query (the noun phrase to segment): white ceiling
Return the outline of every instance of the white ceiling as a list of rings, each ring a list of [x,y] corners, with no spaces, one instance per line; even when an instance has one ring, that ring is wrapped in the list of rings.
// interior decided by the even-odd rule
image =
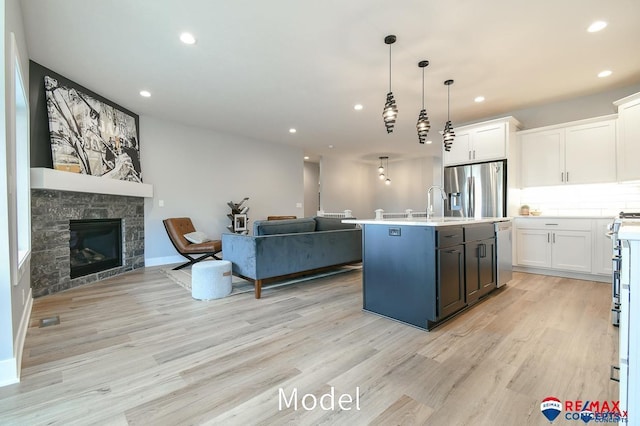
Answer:
[[[629,86],[640,82],[640,0],[452,0],[442,1],[406,0],[394,2],[387,0],[222,0],[21,0],[30,58],[135,112],[256,139],[299,146],[309,155],[338,155],[361,160],[375,160],[379,154],[399,158],[440,153],[441,139],[437,131],[443,128],[447,112],[447,90],[443,82],[451,77],[451,117],[453,124],[464,123],[526,107]],[[383,40],[387,34],[396,34],[397,41],[392,47],[392,87],[400,111],[394,133],[387,135],[381,114],[389,84],[389,49]],[[419,145],[414,125],[421,107],[422,71],[416,64],[423,59],[431,61],[425,72],[425,103],[432,125],[433,145]],[[587,26],[595,20],[606,20],[610,25],[599,33],[586,33]],[[182,31],[193,32],[198,42],[192,46],[183,45],[178,38]],[[604,68],[614,71],[608,79],[595,77]],[[473,103],[478,94],[486,97],[484,104]],[[145,99],[138,94],[142,88],[153,94]],[[352,109],[357,102],[364,105],[362,112]],[[298,130],[295,135],[287,132],[291,126]]]

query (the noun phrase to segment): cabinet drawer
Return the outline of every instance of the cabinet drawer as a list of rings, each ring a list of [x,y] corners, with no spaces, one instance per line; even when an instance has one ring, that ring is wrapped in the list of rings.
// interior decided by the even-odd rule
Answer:
[[[464,241],[463,235],[463,231],[462,227],[445,226],[447,227],[440,227],[436,228],[436,244],[438,248],[447,247],[460,244]]]
[[[542,217],[538,218],[521,218],[519,217],[514,219],[515,226],[519,229],[559,230],[591,231],[592,219],[570,219],[546,218]]]
[[[482,225],[464,226],[464,242],[481,240],[493,238],[495,236],[494,225],[492,224],[480,224]]]

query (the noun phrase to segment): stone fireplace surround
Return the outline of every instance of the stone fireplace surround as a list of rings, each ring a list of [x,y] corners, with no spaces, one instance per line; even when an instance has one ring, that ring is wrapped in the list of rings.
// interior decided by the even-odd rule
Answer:
[[[130,182],[114,182],[106,189],[100,186],[103,179],[46,169],[32,169],[31,178],[31,230],[32,234],[31,271],[31,283],[33,296],[38,297],[55,293],[144,267],[144,197],[152,196],[152,186],[145,184],[134,184]],[[87,219],[113,219],[122,218],[122,266],[73,279],[70,278],[70,251],[69,247],[70,231],[69,226],[70,220]],[[96,191],[92,192],[91,186],[95,182]]]

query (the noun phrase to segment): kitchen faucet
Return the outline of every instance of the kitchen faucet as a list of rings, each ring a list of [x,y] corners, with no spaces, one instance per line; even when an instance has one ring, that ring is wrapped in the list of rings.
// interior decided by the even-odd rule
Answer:
[[[431,200],[431,193],[433,189],[437,189],[440,190],[442,198],[443,201],[447,199],[447,197],[446,193],[443,189],[442,187],[433,185],[429,188],[427,194],[427,209],[426,214],[427,219],[429,219],[433,214],[433,206]]]

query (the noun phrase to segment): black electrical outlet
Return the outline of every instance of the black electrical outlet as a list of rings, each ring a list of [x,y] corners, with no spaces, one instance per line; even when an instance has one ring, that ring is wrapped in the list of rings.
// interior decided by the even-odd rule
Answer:
[[[392,227],[394,228],[389,228],[389,236],[401,236],[401,230],[400,228]]]

